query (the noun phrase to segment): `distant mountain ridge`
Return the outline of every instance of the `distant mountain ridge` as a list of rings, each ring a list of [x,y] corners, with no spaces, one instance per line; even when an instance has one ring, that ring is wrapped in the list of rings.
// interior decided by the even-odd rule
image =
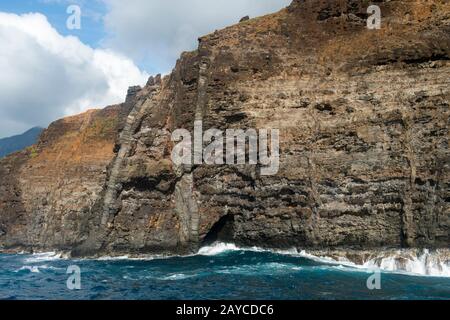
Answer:
[[[10,154],[24,149],[36,143],[37,143],[38,139],[40,135],[44,129],[39,127],[35,127],[22,134],[1,139],[0,140],[0,158],[4,157]]]

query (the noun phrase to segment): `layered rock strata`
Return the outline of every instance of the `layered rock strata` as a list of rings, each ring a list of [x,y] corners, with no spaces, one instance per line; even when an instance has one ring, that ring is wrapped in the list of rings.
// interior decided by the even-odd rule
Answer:
[[[86,113],[73,124],[67,119],[50,127],[44,134],[35,154],[29,150],[9,157],[0,163],[0,244],[5,248],[22,248],[71,250],[73,255],[165,253],[186,253],[214,240],[228,241],[243,245],[277,248],[344,248],[422,247],[437,248],[449,246],[450,208],[448,131],[450,90],[450,5],[448,1],[376,1],[382,12],[381,30],[369,30],[366,25],[368,2],[355,0],[303,1],[295,0],[289,7],[271,15],[249,20],[200,38],[198,50],[182,54],[171,75],[151,79],[143,89],[133,88],[124,106]],[[204,165],[176,166],[170,157],[175,144],[170,135],[177,129],[193,130],[195,120],[202,120],[204,129],[280,129],[280,167],[277,175],[263,176],[259,165]],[[106,136],[82,134],[92,129],[92,119],[118,119],[108,128]],[[60,142],[58,128],[68,133]]]

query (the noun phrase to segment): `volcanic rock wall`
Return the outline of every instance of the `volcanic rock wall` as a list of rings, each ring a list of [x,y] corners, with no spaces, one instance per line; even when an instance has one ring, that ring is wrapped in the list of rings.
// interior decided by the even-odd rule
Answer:
[[[282,248],[295,246],[316,248],[351,247],[359,248],[398,247],[448,247],[450,243],[449,158],[448,144],[450,81],[450,5],[448,1],[375,1],[382,9],[382,29],[369,31],[366,26],[368,1],[344,0],[315,1],[299,0],[278,13],[242,22],[199,39],[199,50],[183,54],[169,77],[153,79],[141,90],[135,90],[122,114],[129,117],[118,125],[117,130],[121,132],[115,147],[115,157],[109,151],[82,166],[93,170],[88,179],[73,179],[72,170],[83,170],[67,161],[63,178],[71,180],[70,187],[63,184],[48,190],[37,189],[56,180],[44,171],[32,174],[27,172],[30,161],[18,156],[9,157],[0,164],[0,175],[11,177],[1,183],[2,198],[0,243],[7,247],[21,246],[38,248],[73,249],[73,255],[140,253],[181,253],[194,250],[204,243],[215,240],[232,241],[238,244]],[[193,131],[194,120],[202,120],[204,129],[280,129],[280,171],[274,176],[262,176],[258,165],[176,166],[171,161],[173,130],[183,128]],[[82,155],[94,150],[87,139]],[[113,136],[103,142],[112,153]],[[36,165],[47,163],[35,158]],[[22,175],[13,171],[20,166]],[[21,236],[26,228],[28,237]]]
[[[70,250],[75,245],[83,241],[83,234],[86,233],[92,207],[101,193],[107,172],[106,167],[113,157],[114,142],[119,123],[119,105],[100,110],[91,110],[81,115],[70,117],[54,122],[41,136],[38,144],[0,161],[0,230],[0,243],[4,249],[42,250],[51,249]]]

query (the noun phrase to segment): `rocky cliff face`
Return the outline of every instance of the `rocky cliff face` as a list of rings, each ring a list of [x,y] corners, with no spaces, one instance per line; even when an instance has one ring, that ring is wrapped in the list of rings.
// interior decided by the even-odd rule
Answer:
[[[52,124],[43,133],[38,144],[0,161],[0,229],[1,243],[4,248],[41,249],[55,248],[68,250],[81,241],[88,225],[92,206],[100,195],[106,176],[106,167],[113,157],[114,141],[118,126],[119,105],[99,111],[92,110],[80,115],[59,120]]]
[[[355,0],[303,1],[295,0],[289,7],[277,13],[243,22],[199,39],[199,48],[194,52],[184,53],[169,77],[152,79],[140,90],[133,88],[125,105],[57,122],[44,134],[35,154],[30,150],[4,159],[0,165],[0,243],[4,248],[69,249],[73,255],[140,253],[178,253],[192,251],[202,244],[216,240],[232,241],[238,244],[282,248],[295,246],[305,248],[448,247],[450,243],[449,162],[448,144],[450,81],[450,4],[446,1],[375,1],[382,9],[382,29],[373,31],[366,28],[368,2]],[[259,165],[177,166],[171,160],[173,130],[183,128],[192,131],[195,120],[202,120],[204,128],[231,129],[280,129],[280,170],[275,176],[263,176]],[[108,127],[105,135],[88,133],[97,128],[94,118]]]

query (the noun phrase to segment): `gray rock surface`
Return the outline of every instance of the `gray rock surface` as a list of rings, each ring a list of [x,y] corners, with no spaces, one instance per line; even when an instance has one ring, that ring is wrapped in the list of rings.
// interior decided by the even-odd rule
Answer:
[[[0,243],[5,248],[68,249],[76,256],[106,254],[187,253],[212,240],[232,241],[237,244],[275,248],[299,247],[317,250],[343,248],[363,249],[389,247],[449,247],[450,208],[448,132],[450,85],[450,4],[444,1],[378,1],[383,14],[382,30],[367,30],[365,22],[367,9],[362,1],[329,1],[295,0],[289,7],[277,13],[248,21],[200,38],[198,51],[183,53],[170,76],[151,80],[140,91],[136,90],[119,111],[115,154],[105,153],[101,162],[81,162],[77,168],[90,168],[94,179],[83,179],[67,170],[62,180],[85,191],[76,192],[62,184],[57,189],[35,188],[46,183],[47,178],[36,173],[23,175],[30,162],[16,156],[0,162],[0,175],[12,177],[0,184]],[[183,128],[192,131],[195,120],[202,120],[204,128],[280,129],[280,171],[275,176],[262,176],[258,165],[176,167],[171,160],[173,130]],[[85,189],[95,191],[92,197]]]

